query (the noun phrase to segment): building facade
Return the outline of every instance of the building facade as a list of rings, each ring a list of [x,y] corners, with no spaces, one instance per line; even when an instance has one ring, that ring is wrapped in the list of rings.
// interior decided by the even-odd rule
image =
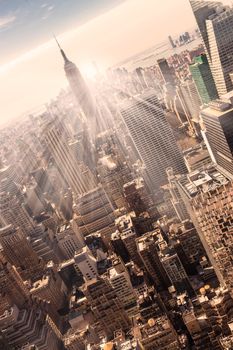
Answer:
[[[127,101],[120,106],[120,111],[136,147],[144,163],[151,182],[153,190],[157,189],[163,184],[166,177],[166,167],[173,166],[176,173],[186,173],[186,167],[182,155],[177,145],[171,129],[165,117],[164,112],[156,96],[151,89],[143,94]]]

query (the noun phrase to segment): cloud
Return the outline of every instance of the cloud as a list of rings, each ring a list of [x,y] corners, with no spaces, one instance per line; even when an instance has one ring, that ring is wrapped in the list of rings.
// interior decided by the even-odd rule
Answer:
[[[7,16],[1,17],[0,18],[0,29],[6,28],[7,27],[16,20],[16,16],[12,15]]]
[[[55,6],[52,5],[48,6],[48,4],[44,3],[41,7],[45,9],[46,11],[46,12],[42,17],[42,18],[40,19],[45,20],[49,17],[51,12],[54,8]]]
[[[50,11],[51,11],[55,8],[54,7],[52,4],[51,6],[49,6],[47,10]]]

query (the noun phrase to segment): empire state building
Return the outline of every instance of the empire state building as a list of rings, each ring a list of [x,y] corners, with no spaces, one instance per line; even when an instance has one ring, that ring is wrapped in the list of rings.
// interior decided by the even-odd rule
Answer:
[[[64,51],[61,47],[56,38],[55,39],[59,48],[62,56],[64,60],[64,67],[65,73],[71,89],[79,105],[86,117],[88,123],[95,123],[95,120],[97,113],[98,115],[95,101],[90,92],[88,87],[79,70],[75,64],[68,59]]]

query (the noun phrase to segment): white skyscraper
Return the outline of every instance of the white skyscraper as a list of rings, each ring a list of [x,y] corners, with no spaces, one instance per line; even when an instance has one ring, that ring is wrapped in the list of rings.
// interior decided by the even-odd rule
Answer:
[[[65,258],[70,259],[68,258],[73,258],[74,254],[85,246],[85,243],[82,235],[79,231],[77,227],[75,227],[75,224],[71,219],[70,223],[63,224],[57,228],[56,236],[56,240],[60,249],[62,252]]]
[[[195,0],[190,0],[191,5],[202,37],[206,53],[212,73],[218,93],[220,96],[233,89],[233,86],[230,78],[230,74],[233,70],[233,8],[231,7],[224,6],[219,2]]]
[[[97,261],[87,246],[86,246],[76,253],[74,257],[75,262],[74,266],[76,270],[82,274],[82,275],[87,281],[98,277],[97,262]]]
[[[123,103],[120,107],[120,111],[127,126],[136,147],[145,165],[148,174],[154,189],[158,189],[159,186],[166,183],[166,167],[173,167],[175,173],[185,173],[187,170],[181,152],[178,147],[171,129],[167,121],[163,110],[153,90],[148,90],[148,91],[139,96],[134,97]]]

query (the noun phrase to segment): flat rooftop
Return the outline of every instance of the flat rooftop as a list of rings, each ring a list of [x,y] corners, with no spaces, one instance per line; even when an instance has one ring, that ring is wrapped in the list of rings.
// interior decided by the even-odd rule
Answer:
[[[211,168],[201,171],[197,170],[189,174],[183,176],[179,179],[179,183],[188,195],[189,197],[193,197],[202,192],[205,193],[214,190],[223,185],[227,184],[229,181],[226,177],[219,172],[216,167],[211,167]]]
[[[57,234],[62,233],[67,230],[70,229],[71,226],[70,223],[66,223],[62,225],[57,228]]]
[[[131,228],[133,227],[132,221],[132,217],[134,217],[136,216],[134,212],[130,212],[115,219],[115,224],[119,229],[121,232]]]
[[[221,99],[217,99],[213,101],[211,101],[208,105],[208,107],[201,110],[201,115],[205,115],[218,118],[226,114],[227,113],[232,112],[233,115],[233,93],[231,90],[230,92],[226,94],[221,96]]]

